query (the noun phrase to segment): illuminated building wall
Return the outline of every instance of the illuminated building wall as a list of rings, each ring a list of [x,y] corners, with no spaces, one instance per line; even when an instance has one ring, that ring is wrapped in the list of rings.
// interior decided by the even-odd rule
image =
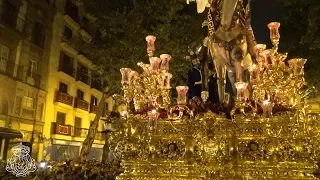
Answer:
[[[23,139],[15,139],[7,140],[1,139],[1,148],[0,159],[6,159],[11,156],[10,148],[18,142],[33,142],[32,155],[36,159],[41,145],[44,122],[44,108],[47,92],[48,65],[49,59],[49,52],[51,41],[51,35],[53,15],[54,9],[46,1],[18,0],[12,1],[0,0],[0,83],[0,127],[10,128],[19,131],[23,134]]]
[[[50,144],[44,143],[43,149],[47,155],[45,159],[58,160],[74,158],[79,154],[80,146],[87,134],[90,123],[94,118],[98,107],[97,106],[102,96],[102,81],[92,78],[95,66],[93,62],[84,54],[76,50],[75,46],[71,43],[75,38],[84,42],[88,42],[95,36],[98,31],[95,27],[89,26],[90,18],[84,15],[81,4],[70,1],[56,1],[57,14],[54,18],[52,39],[50,57],[47,96],[45,115],[45,122],[43,134],[45,141],[50,141]],[[101,133],[97,133],[93,147],[101,153],[104,142],[104,135]],[[99,132],[103,130],[103,121],[99,121]],[[94,153],[96,158],[100,158],[99,153]]]

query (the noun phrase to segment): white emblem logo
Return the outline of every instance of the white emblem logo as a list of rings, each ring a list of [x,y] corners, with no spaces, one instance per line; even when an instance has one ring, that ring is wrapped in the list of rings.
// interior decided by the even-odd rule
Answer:
[[[28,146],[25,146],[20,143],[19,145],[13,147],[12,150],[13,154],[11,158],[8,159],[6,169],[9,173],[10,172],[17,177],[24,177],[26,176],[30,173],[36,171],[37,167],[36,168],[35,160],[29,155],[30,149]]]

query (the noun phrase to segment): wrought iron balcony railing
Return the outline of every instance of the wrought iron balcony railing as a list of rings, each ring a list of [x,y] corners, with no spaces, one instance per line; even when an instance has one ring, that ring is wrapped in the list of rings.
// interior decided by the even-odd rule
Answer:
[[[71,95],[64,93],[60,91],[56,91],[55,96],[55,102],[60,102],[68,105],[73,106],[73,97]]]
[[[73,129],[73,136],[76,137],[81,137],[85,138],[86,137],[88,133],[88,129],[76,127],[72,127]]]
[[[93,88],[97,90],[102,91],[103,89],[102,82],[99,80],[93,79],[91,82],[91,88]]]
[[[80,98],[75,98],[74,108],[78,108],[83,110],[88,111],[89,105],[89,103],[84,100],[78,99]]]
[[[92,84],[91,83],[91,79],[88,74],[84,73],[80,72],[82,71],[77,71],[77,76],[76,80],[79,81],[80,81],[88,85]]]
[[[31,78],[33,82],[33,85],[37,87],[40,87],[41,79],[41,75],[36,72],[32,72],[30,68],[28,70],[28,74],[27,78]]]
[[[29,84],[34,86],[40,88],[41,79],[41,75],[35,72],[32,72],[28,66],[23,66],[7,60],[2,58],[0,58],[0,73],[4,74],[10,77]]]
[[[90,107],[90,113],[92,113],[96,114],[98,110],[98,106],[91,104]]]
[[[53,134],[57,134],[71,136],[72,132],[72,128],[71,127],[73,126],[69,125],[61,124],[54,122],[52,122],[52,132]]]
[[[67,135],[65,136],[79,137],[86,138],[89,130],[90,129],[84,128],[75,127],[70,125],[61,124],[54,122],[52,122],[52,127],[51,125],[52,130],[52,134]],[[105,134],[101,132],[96,132],[95,140],[105,141]]]

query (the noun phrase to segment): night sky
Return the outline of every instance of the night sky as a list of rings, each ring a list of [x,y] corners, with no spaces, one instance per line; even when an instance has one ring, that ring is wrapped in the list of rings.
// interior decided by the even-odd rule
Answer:
[[[281,23],[281,14],[282,8],[274,1],[276,0],[251,0],[252,20],[251,24],[255,34],[255,36],[257,43],[262,44],[267,44],[269,49],[271,47],[271,43],[269,37],[269,30],[267,26],[267,24],[271,22],[276,21]],[[281,25],[280,28],[281,30]]]

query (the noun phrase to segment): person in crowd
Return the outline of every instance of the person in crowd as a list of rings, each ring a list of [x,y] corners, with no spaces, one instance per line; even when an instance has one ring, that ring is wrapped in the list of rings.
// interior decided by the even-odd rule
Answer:
[[[193,50],[189,48],[189,54],[191,55],[186,57],[191,61],[192,67],[188,72],[188,88],[189,86],[188,95],[188,99],[192,99],[195,97],[201,98],[202,85],[202,81],[201,66],[200,61],[201,55],[199,50],[193,51]]]
[[[219,102],[218,89],[217,80],[217,76],[215,70],[214,65],[213,63],[209,63],[208,67],[209,67],[210,74],[208,80],[208,85],[209,97],[208,101],[214,104],[220,103]]]

